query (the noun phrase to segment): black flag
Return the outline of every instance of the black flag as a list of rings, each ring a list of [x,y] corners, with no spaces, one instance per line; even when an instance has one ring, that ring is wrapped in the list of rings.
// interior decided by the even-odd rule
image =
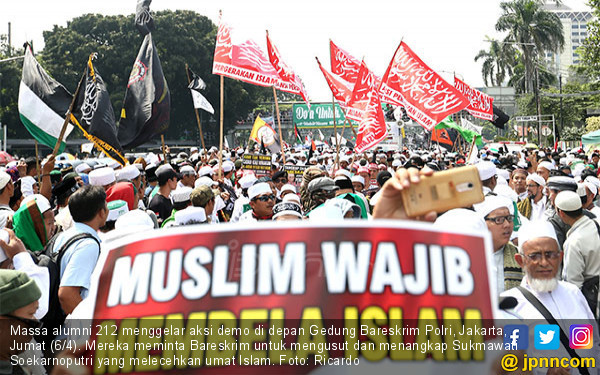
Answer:
[[[205,82],[188,67],[188,71],[190,75],[191,79],[191,81],[188,87],[190,89],[200,91],[198,90],[202,90],[206,88],[206,86]]]
[[[70,121],[81,129],[85,137],[92,142],[107,155],[124,166],[127,162],[122,155],[121,145],[117,139],[116,123],[113,108],[111,104],[108,92],[102,78],[92,62],[96,54],[92,53],[88,60],[85,77],[82,81],[70,119]]]
[[[151,34],[146,34],[130,75],[118,129],[118,137],[124,149],[134,148],[162,133],[168,128],[170,116],[170,94],[152,38]]]
[[[504,129],[504,125],[509,121],[510,117],[497,107],[493,105],[493,120],[490,121],[494,126],[500,129]]]
[[[136,15],[135,20],[136,26],[139,32],[144,36],[148,34],[154,30],[154,24],[153,19],[150,13],[149,7],[152,0],[138,0],[136,7]]]

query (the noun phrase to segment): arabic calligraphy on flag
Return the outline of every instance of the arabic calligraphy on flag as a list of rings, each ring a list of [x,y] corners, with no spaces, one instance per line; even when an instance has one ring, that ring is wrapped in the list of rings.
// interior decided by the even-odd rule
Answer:
[[[471,87],[456,77],[454,79],[454,85],[458,91],[460,91],[469,100],[469,104],[466,108],[467,111],[475,117],[487,120],[493,120],[493,98],[490,96],[482,92]]]
[[[448,83],[438,74],[426,65],[403,41],[397,49],[383,78],[381,90],[385,96],[393,100],[394,104],[404,106],[408,115],[429,131],[446,117],[463,109],[469,104],[469,100],[453,86]]]

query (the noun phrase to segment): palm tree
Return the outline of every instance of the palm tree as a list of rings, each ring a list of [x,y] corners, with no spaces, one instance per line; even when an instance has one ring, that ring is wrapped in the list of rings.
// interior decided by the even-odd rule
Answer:
[[[512,67],[514,64],[515,52],[510,44],[505,44],[494,39],[486,37],[490,45],[489,50],[480,50],[474,60],[484,59],[482,69],[482,77],[486,86],[488,86],[488,79],[492,87],[493,86],[501,86],[507,76],[512,75]]]
[[[517,93],[521,94],[526,92],[525,73],[525,67],[521,58],[518,63],[513,67],[513,71],[511,76],[508,82],[508,85],[514,87]],[[557,78],[555,74],[549,71],[546,67],[542,66],[538,66],[539,76],[539,83],[540,87],[548,87],[557,84]]]
[[[543,9],[544,1],[540,0],[515,0],[500,3],[503,12],[496,24],[496,31],[509,31],[504,43],[513,43],[521,52],[525,70],[524,75],[526,92],[530,92],[534,89],[535,67],[544,51],[556,52],[563,49],[564,43],[564,36],[561,21],[557,15]]]

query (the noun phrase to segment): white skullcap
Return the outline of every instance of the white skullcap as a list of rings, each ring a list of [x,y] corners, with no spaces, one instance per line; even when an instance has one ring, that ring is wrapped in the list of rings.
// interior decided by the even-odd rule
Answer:
[[[544,187],[546,186],[546,182],[544,178],[541,176],[535,173],[534,173],[527,176],[526,181],[532,181],[536,183],[540,186]]]
[[[545,152],[541,151],[538,153],[538,155],[541,159],[542,158],[546,156]]]
[[[257,180],[256,176],[253,174],[245,174],[239,181],[239,183],[242,189],[247,189],[251,187]]]
[[[587,180],[587,177],[583,184],[592,194],[594,196],[596,196],[598,192],[598,187],[593,183]]]
[[[109,167],[103,167],[98,169],[91,171],[89,175],[89,181],[90,185],[101,186],[108,185],[116,181],[115,174],[113,169]]]
[[[497,174],[497,170],[495,165],[491,162],[487,161],[483,161],[476,164],[477,170],[478,168],[479,176],[481,181],[484,181],[489,179]]]
[[[8,183],[11,179],[11,176],[7,173],[3,171],[0,171],[0,189],[3,189]]]
[[[107,221],[115,221],[121,216],[128,212],[129,212],[129,210],[126,202],[122,200],[116,200],[114,201],[108,202],[107,205],[109,212],[107,219]]]
[[[508,185],[508,183],[506,179],[499,175],[497,175],[497,185]]]
[[[33,185],[37,184],[37,182],[33,177],[29,176],[24,176],[26,177],[21,178],[21,191],[24,197],[27,197],[33,195]]]
[[[80,173],[86,173],[83,171],[90,170],[91,170],[91,166],[84,162],[84,163],[79,164],[75,169],[75,172]]]
[[[562,191],[558,193],[555,199],[555,207],[563,211],[575,211],[582,208],[581,198],[576,192],[568,191]]]
[[[356,175],[352,177],[352,182],[356,182],[361,183],[364,187],[365,185],[365,181],[363,177],[359,175]]]
[[[188,225],[199,224],[207,221],[206,215],[205,208],[192,206],[183,210],[177,211],[174,216],[175,222],[178,225]]]
[[[194,168],[188,165],[186,165],[180,168],[180,174],[185,175],[196,175]]]
[[[402,165],[402,160],[398,159],[394,159],[392,162],[392,167],[395,168],[396,168]]]
[[[600,179],[596,178],[598,177],[591,176],[589,176],[585,178],[584,182],[588,182],[596,186],[597,189],[600,189]]]
[[[547,161],[543,161],[538,164],[538,167],[541,167],[547,169],[549,171],[554,170],[555,168],[555,167],[551,162]]]
[[[293,185],[290,184],[286,184],[282,186],[281,191],[281,192],[286,191],[292,191],[293,193],[297,193],[296,187]]]
[[[474,205],[475,211],[480,214],[485,218],[489,213],[499,208],[503,208],[504,207],[509,209],[510,214],[514,214],[514,207],[512,203],[508,198],[501,196],[486,196],[485,200],[481,203]]]
[[[519,250],[522,254],[522,248],[525,243],[530,240],[540,238],[549,238],[553,239],[558,243],[558,242],[555,230],[552,224],[545,220],[537,220],[533,221],[525,222],[520,228],[518,234],[518,238]]]
[[[268,193],[272,194],[272,190],[269,184],[264,182],[260,183],[258,183],[251,186],[248,190],[248,195],[250,200],[262,194]]]
[[[130,181],[136,178],[140,175],[140,171],[139,170],[136,166],[132,165],[128,165],[118,172],[118,175],[119,179],[123,180],[130,180]]]
[[[469,209],[457,208],[448,211],[436,219],[434,226],[448,231],[461,230],[471,230],[479,232],[484,231],[488,229],[482,215]]]
[[[276,204],[273,208],[273,215],[272,219],[274,220],[278,217],[284,215],[292,215],[297,217],[301,219],[302,217],[302,212],[300,204],[293,202],[283,202]]]
[[[194,187],[197,188],[201,186],[209,186],[209,187],[218,185],[218,182],[213,180],[212,178],[207,176],[204,176],[197,179],[194,184]]]
[[[577,184],[577,188],[576,192],[580,197],[584,197],[588,194],[586,192],[586,188],[584,184],[585,183],[578,182]]]
[[[119,168],[121,165],[120,163],[115,160],[111,159],[109,160],[108,161],[108,166],[114,170],[115,169]]]
[[[190,196],[193,189],[190,187],[185,186],[183,187],[177,188],[177,189],[173,191],[171,196],[172,196],[173,203],[182,203],[190,200]]]
[[[296,194],[287,194],[282,198],[282,202],[291,202],[296,203],[299,205],[301,205],[300,197]]]
[[[29,202],[33,200],[35,201],[39,209],[42,214],[47,211],[51,209],[51,205],[46,197],[40,194],[32,194],[23,199],[20,205],[21,208]]]
[[[190,149],[190,153],[195,152],[199,151],[198,150],[198,148],[196,147],[191,147]]]
[[[214,173],[212,167],[208,166],[203,166],[205,167],[201,167],[198,172],[198,176],[212,176]]]
[[[505,197],[509,199],[515,203],[518,201],[518,194],[511,188],[507,185],[503,185],[499,184],[494,188],[494,193],[498,194],[497,195]]]
[[[223,170],[226,174],[227,173],[233,170],[235,167],[234,163],[229,160],[224,162],[223,161],[222,167],[223,165]]]
[[[122,215],[116,220],[115,225],[115,230],[130,229],[134,228],[141,230],[150,230],[154,229],[154,223],[152,219],[148,214],[141,210],[132,210]]]
[[[345,176],[349,178],[351,178],[351,172],[345,169],[340,169],[336,171],[334,177],[340,176]]]
[[[497,169],[497,175],[500,177],[504,178],[506,180],[510,179],[510,172],[506,170],[502,169]]]

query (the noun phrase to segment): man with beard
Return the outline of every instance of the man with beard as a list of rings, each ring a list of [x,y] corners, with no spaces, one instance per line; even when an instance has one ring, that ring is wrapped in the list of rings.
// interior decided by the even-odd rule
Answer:
[[[557,322],[560,328],[568,337],[570,333],[570,324],[577,319],[574,323],[580,323],[584,319],[586,324],[592,325],[594,343],[598,342],[598,327],[583,294],[575,285],[559,280],[560,264],[564,254],[559,250],[557,238],[552,224],[545,221],[537,221],[524,224],[519,231],[519,253],[515,255],[515,259],[522,268],[525,275],[519,288],[514,288],[501,294],[501,297],[514,297],[518,303],[514,308],[506,311],[511,315],[519,318],[526,322],[536,321],[533,325],[547,320],[541,310],[546,310]],[[578,351],[579,356],[596,358],[600,355],[597,344],[591,349]],[[570,349],[561,343],[559,349],[553,352],[553,356],[567,358],[571,357]],[[574,374],[581,373],[574,367],[569,373]],[[590,373],[597,373],[597,370],[590,369]],[[529,328],[530,333],[534,332],[533,326]],[[549,355],[544,350],[541,355]]]
[[[528,197],[520,201],[517,205],[519,212],[525,217],[530,220],[545,220],[545,212],[549,204],[547,198],[543,193],[546,185],[544,178],[537,174],[531,174],[526,179]]]

